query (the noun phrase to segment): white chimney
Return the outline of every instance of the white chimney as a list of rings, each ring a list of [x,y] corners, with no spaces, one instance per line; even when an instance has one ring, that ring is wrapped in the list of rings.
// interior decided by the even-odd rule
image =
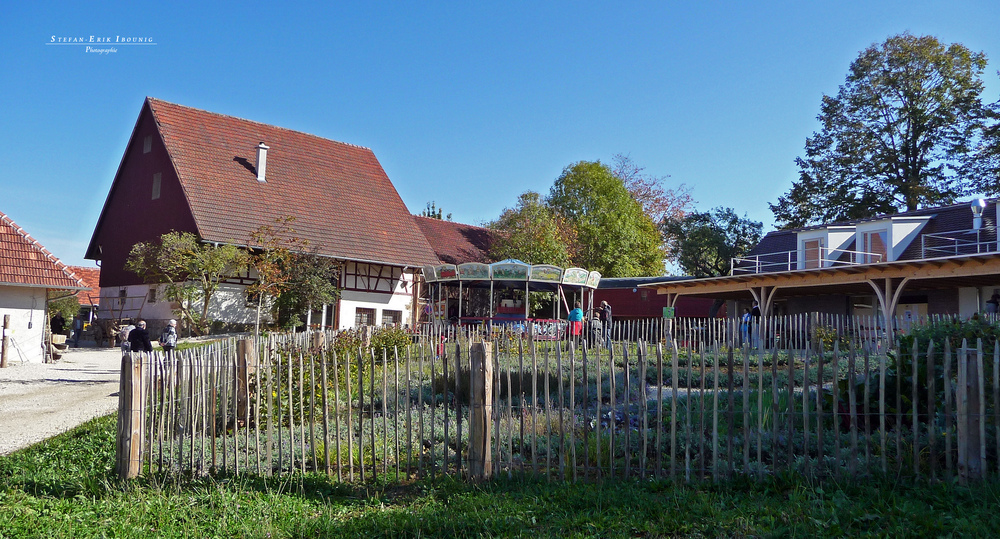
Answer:
[[[256,166],[258,182],[266,183],[266,174],[267,150],[270,148],[263,143],[265,142],[260,142],[257,148],[257,162]]]

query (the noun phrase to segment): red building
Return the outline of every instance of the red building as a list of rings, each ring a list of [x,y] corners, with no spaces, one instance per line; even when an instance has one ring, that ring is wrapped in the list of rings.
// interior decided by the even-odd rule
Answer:
[[[606,300],[612,308],[612,315],[615,320],[631,320],[663,317],[665,307],[667,307],[667,296],[657,294],[655,289],[640,287],[644,285],[690,279],[687,277],[659,277],[620,278],[603,278],[594,294],[595,306]],[[710,299],[680,296],[675,303],[674,317],[708,317],[715,301]],[[726,308],[724,303],[716,314],[717,317],[726,317]]]

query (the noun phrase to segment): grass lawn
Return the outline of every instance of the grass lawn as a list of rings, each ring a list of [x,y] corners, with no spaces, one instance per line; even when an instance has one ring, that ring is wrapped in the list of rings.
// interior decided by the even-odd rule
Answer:
[[[994,537],[1000,534],[1000,482],[991,482],[968,488],[951,485],[914,485],[888,478],[846,483],[817,483],[799,478],[779,478],[761,482],[743,480],[722,484],[676,485],[664,482],[634,482],[555,484],[514,478],[475,486],[448,479],[405,484],[339,485],[322,476],[300,476],[266,479],[237,477],[174,481],[149,478],[121,484],[112,477],[115,418],[108,415],[65,434],[0,459],[0,538],[31,537],[506,537],[838,537],[842,536],[927,537]]]

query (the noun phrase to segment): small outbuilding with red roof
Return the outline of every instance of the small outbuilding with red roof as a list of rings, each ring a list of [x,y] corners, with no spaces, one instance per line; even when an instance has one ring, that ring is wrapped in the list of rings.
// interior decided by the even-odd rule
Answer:
[[[74,273],[6,215],[0,211],[0,321],[7,320],[3,332],[5,356],[0,359],[8,364],[16,362],[44,362],[49,356],[49,347],[47,341],[47,330],[46,307],[50,291],[61,290],[69,293],[87,288]]]

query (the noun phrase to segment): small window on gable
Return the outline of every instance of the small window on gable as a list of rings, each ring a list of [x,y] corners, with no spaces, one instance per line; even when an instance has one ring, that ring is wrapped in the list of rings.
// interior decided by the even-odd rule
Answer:
[[[151,303],[156,303],[157,299],[157,287],[153,286],[151,286],[148,293],[148,297],[147,302],[153,304]]]
[[[152,200],[156,200],[160,198],[161,190],[161,173],[156,173],[153,175],[152,194]]]
[[[144,154],[149,153],[151,152],[152,140],[152,135],[148,135],[144,138],[143,147],[143,152]]]

